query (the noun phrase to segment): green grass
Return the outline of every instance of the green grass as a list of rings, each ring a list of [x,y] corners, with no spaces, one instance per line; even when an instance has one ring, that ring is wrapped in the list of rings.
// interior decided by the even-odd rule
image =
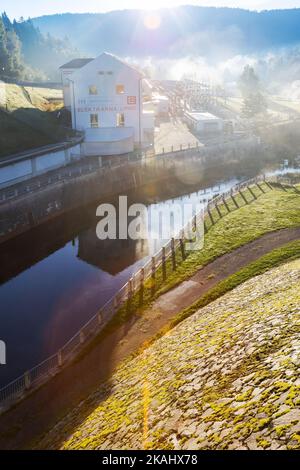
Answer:
[[[59,101],[60,94],[58,90],[44,89],[29,87],[21,87],[17,85],[5,84],[0,84],[0,157],[38,147],[58,142],[65,139],[65,130],[59,124],[56,118],[56,111],[63,105]],[[48,101],[54,99],[58,101]]]
[[[152,338],[139,350],[130,356],[132,358],[139,354],[147,347],[181,322],[192,315],[197,311],[214,301],[228,292],[233,290],[241,284],[254,277],[264,273],[272,268],[277,267],[287,262],[300,258],[300,240],[297,240],[272,251],[219,283],[211,289],[197,301],[179,313]]]
[[[130,301],[125,303],[118,311],[113,318],[100,334],[87,346],[88,350],[104,336],[126,322],[133,314],[142,315],[144,310],[150,306],[159,296],[173,288],[196,273],[200,268],[217,258],[270,232],[281,229],[300,226],[300,194],[291,189],[285,191],[277,189],[270,190],[266,184],[262,184],[263,191],[269,191],[264,194],[257,188],[252,188],[257,198],[256,201],[247,189],[244,194],[249,202],[254,201],[246,206],[241,196],[235,196],[240,208],[236,210],[233,201],[227,203],[232,212],[228,213],[227,209],[220,205],[223,216],[214,226],[210,226],[205,238],[204,248],[200,251],[190,252],[186,260],[182,261],[180,249],[176,253],[176,271],[172,270],[172,263],[170,259],[166,263],[167,278],[164,282],[161,268],[157,270],[155,283],[150,279],[145,282],[143,291],[137,292]],[[217,221],[217,212],[213,210],[213,216]],[[210,225],[207,219],[205,224]]]
[[[250,264],[241,270],[222,281],[209,291],[198,301],[186,309],[181,312],[172,320],[171,325],[173,327],[184,319],[196,312],[199,309],[205,306],[246,281],[286,262],[300,258],[300,240],[289,243],[279,248],[274,250]]]
[[[260,237],[266,233],[286,228],[296,227],[300,226],[300,194],[292,190],[269,190],[264,183],[262,187],[267,193],[263,195],[257,187],[252,189],[258,199],[254,202],[253,197],[248,190],[243,193],[251,204],[246,205],[241,196],[234,196],[241,207],[236,211],[233,201],[228,203],[229,207],[232,212],[228,214],[224,206],[221,206],[221,211],[224,217],[213,226],[210,226],[208,233],[205,236],[204,248],[200,251],[193,251],[184,262],[180,264],[175,272],[171,273],[165,283],[158,291],[159,294],[165,292],[193,275],[197,270],[206,265],[215,259],[240,247]],[[218,220],[217,210],[211,212],[215,220]]]
[[[291,263],[292,259],[300,256],[299,240],[274,251],[246,268],[249,272],[232,283],[232,288],[251,277],[285,261],[289,262],[266,277],[260,277],[234,291],[210,308],[205,309],[157,343],[134,360],[122,362],[109,381],[99,384],[98,389],[64,418],[56,423],[48,434],[37,441],[36,448],[90,449],[120,446],[120,441],[124,448],[172,449],[172,435],[178,430],[179,444],[185,443],[185,431],[191,423],[195,424],[192,436],[207,449],[224,449],[236,442],[243,443],[252,433],[260,447],[267,448],[272,440],[288,436],[287,429],[298,422],[291,419],[287,428],[275,426],[274,419],[299,406],[299,387],[294,383],[297,376],[297,367],[294,350],[299,332],[299,317],[296,313],[299,296],[297,288],[297,274],[299,262]],[[173,410],[181,411],[180,423],[184,422],[184,430],[175,429],[169,419]],[[290,438],[289,446],[299,449],[299,442],[294,443]],[[142,433],[146,417],[147,433]],[[228,431],[228,435],[222,436],[221,429]],[[241,382],[241,388],[236,383],[238,378]],[[201,431],[196,429],[201,424]],[[290,373],[285,375],[287,369]]]

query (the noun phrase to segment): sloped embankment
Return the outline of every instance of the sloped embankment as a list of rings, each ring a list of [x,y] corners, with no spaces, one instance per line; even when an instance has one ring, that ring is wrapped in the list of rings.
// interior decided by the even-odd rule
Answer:
[[[300,448],[300,347],[299,343],[300,327],[300,260],[296,260],[250,280],[193,315],[156,342],[139,356],[123,364],[111,380],[58,423],[39,445],[39,447],[62,447],[66,449],[139,449],[143,448],[208,449],[261,449],[266,448],[277,449]]]
[[[64,139],[66,132],[60,125],[56,116],[56,111],[62,107],[62,94],[61,90],[44,89],[33,87],[23,87],[12,84],[6,84],[2,82],[0,86],[0,157],[37,147],[55,143]]]

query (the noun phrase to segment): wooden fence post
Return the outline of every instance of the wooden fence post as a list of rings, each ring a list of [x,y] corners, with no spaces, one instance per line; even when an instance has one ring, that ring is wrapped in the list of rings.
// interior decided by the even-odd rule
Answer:
[[[118,308],[118,301],[116,295],[113,299],[113,306],[114,312],[116,312]]]
[[[155,287],[156,269],[156,260],[154,255],[151,259],[151,281],[152,279],[151,287],[151,291],[152,295],[153,295],[155,291]]]
[[[133,293],[132,284],[132,279],[129,279],[128,284],[128,302],[131,298]]]
[[[210,210],[209,205],[207,207],[207,212],[210,218],[212,225],[216,224],[215,223]]]
[[[256,185],[262,193],[266,193],[265,192],[262,188],[258,182],[257,180]]]
[[[224,196],[223,194],[222,199],[223,203],[226,208],[228,212],[229,213],[230,213],[230,209],[228,205]]]
[[[60,368],[63,364],[62,352],[60,349],[57,354],[58,365]]]
[[[239,208],[239,206],[233,194],[233,190],[231,190],[231,198],[235,205],[238,210]]]
[[[140,306],[143,305],[144,295],[144,283],[145,277],[144,268],[141,268],[140,273],[140,280],[139,297],[139,302]]]
[[[172,236],[171,243],[171,250],[172,262],[172,266],[173,270],[176,270],[176,263],[175,248],[175,244],[174,239]]]
[[[180,239],[180,246],[182,258],[183,262],[184,261],[186,257],[184,242],[184,238],[182,236]]]
[[[83,344],[85,340],[85,336],[83,330],[80,330],[80,334],[79,332],[80,338],[80,344]]]
[[[248,202],[242,191],[239,189],[239,193],[244,201],[246,205],[247,203],[248,205]]]
[[[222,218],[222,216],[221,212],[217,203],[214,203],[215,208],[220,218]]]
[[[154,255],[151,259],[151,276],[153,280],[155,280],[156,272],[156,262],[155,257]]]
[[[248,189],[251,194],[256,201],[257,198],[255,194],[252,190],[250,186],[248,186]]]
[[[28,390],[31,386],[31,378],[30,373],[28,370],[27,373],[26,371],[24,375],[25,389]]]
[[[273,190],[273,186],[266,180],[266,177],[264,180],[265,184],[269,187],[269,189]]]
[[[144,268],[141,268],[140,273],[141,273],[140,276],[140,288],[143,288],[144,286],[144,276],[145,278],[144,272]]]
[[[165,281],[167,276],[166,275],[166,260],[165,247],[162,247],[162,276],[164,281]]]

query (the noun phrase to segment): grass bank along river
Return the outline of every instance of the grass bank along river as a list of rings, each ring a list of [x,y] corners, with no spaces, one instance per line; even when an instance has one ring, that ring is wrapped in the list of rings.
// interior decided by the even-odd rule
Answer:
[[[112,378],[67,415],[37,444],[37,448],[93,449],[300,449],[299,368],[299,285],[300,263],[297,259],[252,279],[194,314],[156,342],[133,360],[124,362]]]
[[[261,184],[264,194],[258,187],[252,186],[252,192],[246,189],[243,196],[249,199],[249,205],[243,204],[243,197],[238,202],[244,206],[239,209],[232,207],[233,211],[225,214],[225,208],[220,204],[219,208],[224,214],[217,224],[221,236],[227,241],[228,223],[232,222],[231,233],[239,232],[240,219],[236,216],[240,212],[247,221],[250,228],[254,228],[260,218],[259,236],[265,231],[270,233],[270,201],[272,200],[277,208],[275,220],[277,220],[277,229],[286,225],[291,228],[267,234],[251,243],[252,250],[249,255],[245,247],[217,259],[215,263],[210,263],[203,271],[195,258],[194,269],[198,270],[199,296],[203,296],[198,302],[182,312],[178,310],[165,313],[158,304],[162,298],[176,294],[177,289],[167,293],[145,311],[142,311],[103,339],[102,334],[94,346],[90,345],[89,349],[71,365],[66,368],[51,381],[2,417],[1,422],[1,440],[6,449],[20,445],[27,448],[29,444],[53,425],[57,417],[65,414],[67,410],[77,407],[78,402],[97,387],[100,379],[107,377],[107,372],[111,372],[117,364],[131,352],[135,352],[158,333],[163,334],[170,328],[208,303],[250,278],[299,255],[299,241],[280,246],[290,240],[295,240],[299,231],[299,192],[294,189],[285,190],[281,189],[271,190],[266,184]],[[161,290],[161,273],[157,271],[156,282],[156,296],[176,283],[176,276],[170,276],[173,267],[167,266],[169,284],[165,284]],[[87,403],[77,417],[81,423],[93,409],[95,401],[91,400],[92,410]],[[209,253],[213,245],[209,243],[204,246],[203,254],[207,263],[216,256],[216,252]],[[126,310],[121,309],[115,317],[115,327],[128,317]],[[73,420],[70,421],[71,429],[57,434],[56,445],[64,440],[65,433],[71,433],[75,426]],[[226,262],[231,257],[236,258],[236,252],[244,252],[239,262],[232,262],[229,270]],[[154,297],[150,295],[151,288],[147,282],[144,290],[146,305]],[[239,236],[237,244],[225,244],[227,252],[233,250],[242,240]],[[216,281],[209,276],[201,281],[202,272],[216,274]],[[276,246],[280,248],[262,258],[258,258],[268,251],[268,246],[271,251]],[[219,261],[220,277],[216,272],[216,265]],[[186,261],[191,272],[191,263],[188,257]],[[35,423],[34,430],[29,426],[33,419]],[[255,190],[257,199],[252,198]],[[41,413],[41,403],[45,407]],[[243,270],[234,273],[244,266]],[[211,227],[207,235],[214,229]],[[195,297],[189,300],[195,302]],[[254,236],[258,232],[251,232]],[[36,441],[40,444],[40,437]],[[251,265],[245,266],[251,261]],[[217,249],[219,244],[217,239]],[[231,277],[226,279],[232,273]]]
[[[160,247],[150,240],[143,243],[134,241],[98,241],[95,231],[95,206],[93,206],[90,219],[86,216],[84,208],[80,220],[63,219],[59,225],[49,226],[44,230],[28,234],[21,243],[19,239],[8,245],[1,246],[1,278],[3,282],[0,288],[0,300],[5,309],[1,309],[1,335],[7,345],[7,365],[0,369],[2,386],[53,353],[77,331],[131,276],[133,272],[137,270],[144,259]],[[199,183],[199,191],[176,199],[175,202],[206,200],[214,194],[228,188],[235,183],[236,179],[229,179],[219,185],[208,187],[208,180]],[[148,202],[154,196],[148,193]],[[218,181],[210,179],[212,185]],[[158,204],[169,204],[170,200]]]

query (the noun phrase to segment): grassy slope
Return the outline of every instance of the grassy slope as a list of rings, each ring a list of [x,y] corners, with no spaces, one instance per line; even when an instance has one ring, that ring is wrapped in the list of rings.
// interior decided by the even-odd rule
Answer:
[[[300,113],[300,106],[298,102],[294,102],[289,100],[281,100],[276,97],[268,96],[268,111],[270,115],[275,114],[275,116],[278,116],[278,112],[281,119],[288,119],[290,114],[296,113]],[[218,98],[219,103],[231,111],[235,113],[241,114],[243,105],[243,98],[227,98],[225,106],[224,98]]]
[[[56,90],[27,87],[21,87],[17,85],[5,84],[1,84],[0,95],[0,156],[4,156],[32,148],[54,143],[63,139],[65,132],[59,128],[54,112],[62,106],[60,92]]]
[[[231,250],[269,231],[280,228],[298,226],[300,222],[299,205],[300,195],[292,191],[285,192],[277,190],[273,190],[262,196],[255,202],[236,211],[226,216],[214,227],[207,233],[205,247],[203,252],[194,253],[181,265],[173,276],[169,277],[168,284],[158,291],[156,295],[178,283],[177,273],[182,279],[192,274],[203,264],[207,263],[223,253]],[[277,249],[221,282],[196,303],[178,315],[154,338],[140,351],[135,355],[140,354],[153,342],[166,334],[170,334],[170,330],[183,320],[195,313],[198,309],[206,306],[227,292],[232,290],[252,277],[263,273],[272,267],[280,265],[288,260],[292,260],[300,257],[300,241],[296,241]],[[69,447],[78,446],[93,446],[88,439],[81,439],[81,432],[78,432],[74,441],[65,445]],[[128,315],[128,311],[124,310],[119,312],[119,317],[114,320],[112,327],[125,320]],[[98,445],[103,436],[110,434],[110,430],[104,427],[103,435],[101,431],[95,438],[93,430],[91,440],[96,440]],[[79,417],[79,421],[84,420],[85,412],[82,413],[75,409],[73,416],[75,422]],[[46,440],[43,445],[56,445],[56,439],[53,435],[50,440]],[[151,296],[145,293],[146,301],[151,302]],[[263,445],[268,446],[268,442],[262,440]],[[223,214],[227,212],[225,208],[221,207]],[[123,406],[119,411],[126,413]],[[249,201],[250,193],[246,192]],[[241,196],[237,200],[242,203]],[[297,294],[297,288],[292,294]],[[161,285],[160,278],[157,285]],[[87,406],[91,404],[89,398]],[[119,417],[124,420],[121,413]],[[184,265],[188,266],[187,271]],[[88,420],[93,419],[93,415]],[[63,433],[68,431],[64,429]]]
[[[299,259],[254,278],[198,312],[166,335],[133,360],[125,362],[113,376],[111,382],[105,384],[64,418],[38,445],[46,448],[61,446],[66,449],[131,449],[135,448],[166,449],[204,448],[208,449],[233,448],[300,448],[299,376],[297,370],[299,366],[298,337],[300,330],[298,281],[300,265]],[[273,262],[271,257],[263,263],[265,268]],[[280,256],[278,252],[272,258],[279,260]]]
[[[267,254],[221,282],[195,303],[183,311],[173,319],[170,325],[168,325],[167,329],[173,327],[194,313],[199,309],[207,305],[211,302],[217,299],[226,293],[232,290],[244,282],[269,270],[274,267],[279,266],[285,262],[300,258],[300,240],[289,243]],[[163,333],[162,331],[159,336]]]
[[[204,249],[190,252],[186,260],[182,262],[179,250],[176,256],[178,262],[176,271],[172,271],[171,260],[167,264],[167,280],[163,281],[161,268],[156,275],[156,288],[153,295],[151,280],[147,281],[143,294],[143,306],[140,308],[140,298],[138,293],[132,301],[130,308],[123,306],[118,313],[109,324],[104,333],[123,323],[135,311],[141,311],[146,307],[156,298],[195,274],[200,268],[218,257],[254,240],[266,233],[281,229],[300,226],[300,194],[292,190],[271,190],[264,184],[260,186],[267,192],[263,195],[257,187],[252,189],[258,198],[255,202],[248,190],[244,193],[248,201],[254,201],[247,206],[240,195],[235,197],[240,207],[237,211],[232,201],[227,204],[232,212],[228,214],[227,209],[223,206],[219,206],[223,216],[215,225],[210,227],[205,237]],[[211,215],[217,220],[217,214],[214,210]]]
[[[223,205],[220,210],[225,218],[218,221],[216,225],[211,227],[206,235],[203,250],[191,252],[186,261],[179,265],[175,273],[169,277],[167,283],[158,291],[160,293],[165,291],[194,274],[200,267],[207,264],[218,257],[235,249],[269,232],[281,229],[300,226],[300,194],[290,190],[285,191],[281,190],[268,190],[267,185],[262,185],[263,189],[268,192],[264,195],[257,187],[253,187],[253,191],[258,198],[255,202],[252,196],[248,190],[244,193],[248,201],[254,201],[250,204],[246,205],[240,195],[235,197],[241,209],[233,210],[235,207],[233,201],[229,202],[229,208],[234,211],[229,214]],[[215,220],[218,220],[217,212],[213,210],[212,214]]]

